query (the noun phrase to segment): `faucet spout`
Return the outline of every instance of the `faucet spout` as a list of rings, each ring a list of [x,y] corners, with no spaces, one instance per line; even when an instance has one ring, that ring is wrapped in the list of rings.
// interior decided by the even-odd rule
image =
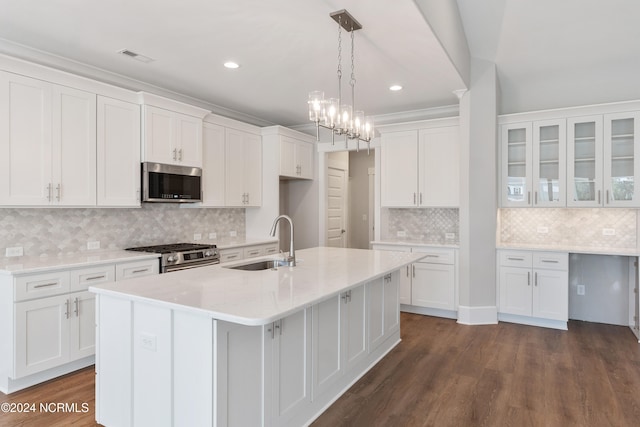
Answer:
[[[294,243],[294,227],[292,219],[286,215],[279,215],[274,221],[270,233],[271,237],[275,237],[276,229],[278,224],[280,220],[285,219],[289,223],[290,233],[290,240],[289,255],[287,259],[288,263],[292,267],[296,265]]]

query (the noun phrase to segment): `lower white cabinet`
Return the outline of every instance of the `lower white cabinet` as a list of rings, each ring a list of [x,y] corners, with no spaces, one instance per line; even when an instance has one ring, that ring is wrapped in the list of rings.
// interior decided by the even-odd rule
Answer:
[[[136,275],[158,274],[158,259],[104,264],[73,269],[59,270],[30,274],[0,277],[0,296],[2,309],[0,315],[0,337],[5,343],[0,360],[0,371],[7,376],[0,375],[0,391],[7,393],[47,380],[62,374],[61,367],[86,360],[85,366],[94,362],[89,358],[95,354],[95,294],[87,290],[89,286],[107,283],[127,277],[116,272],[139,271]]]
[[[565,329],[568,318],[568,254],[556,252],[506,251],[499,251],[498,255],[499,271],[499,320],[510,321],[531,324],[537,324]]]
[[[399,307],[399,296],[400,270],[387,275],[386,274],[383,278],[367,283],[368,313],[368,345],[372,348],[376,347],[385,340],[392,333],[399,330],[400,325],[399,310],[393,308]]]
[[[242,247],[230,247],[219,250],[220,258],[221,263],[233,261],[238,261],[243,259],[263,256],[277,254],[279,250],[279,242],[274,242],[272,243],[254,245]]]

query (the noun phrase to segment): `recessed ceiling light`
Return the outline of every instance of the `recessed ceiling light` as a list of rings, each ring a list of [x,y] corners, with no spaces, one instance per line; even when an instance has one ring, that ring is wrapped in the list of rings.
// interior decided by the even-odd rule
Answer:
[[[229,61],[224,63],[224,67],[231,69],[235,69],[239,68],[239,64],[235,62]]]
[[[389,87],[389,90],[394,91],[399,91],[403,89],[404,88],[400,85],[393,85]]]

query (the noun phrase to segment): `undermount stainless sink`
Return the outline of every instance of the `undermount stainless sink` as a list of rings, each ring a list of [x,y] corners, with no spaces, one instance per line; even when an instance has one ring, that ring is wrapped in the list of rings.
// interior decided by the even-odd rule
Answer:
[[[225,268],[241,270],[248,271],[259,271],[263,270],[272,269],[276,270],[278,267],[287,266],[291,266],[291,262],[287,260],[263,260],[249,263],[227,266]]]

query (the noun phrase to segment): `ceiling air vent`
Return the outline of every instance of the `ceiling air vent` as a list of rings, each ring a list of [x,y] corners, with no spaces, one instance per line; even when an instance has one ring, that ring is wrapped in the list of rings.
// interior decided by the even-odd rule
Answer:
[[[117,52],[131,58],[139,61],[144,63],[148,63],[154,61],[154,59],[137,53],[133,51],[127,49],[123,49]]]

